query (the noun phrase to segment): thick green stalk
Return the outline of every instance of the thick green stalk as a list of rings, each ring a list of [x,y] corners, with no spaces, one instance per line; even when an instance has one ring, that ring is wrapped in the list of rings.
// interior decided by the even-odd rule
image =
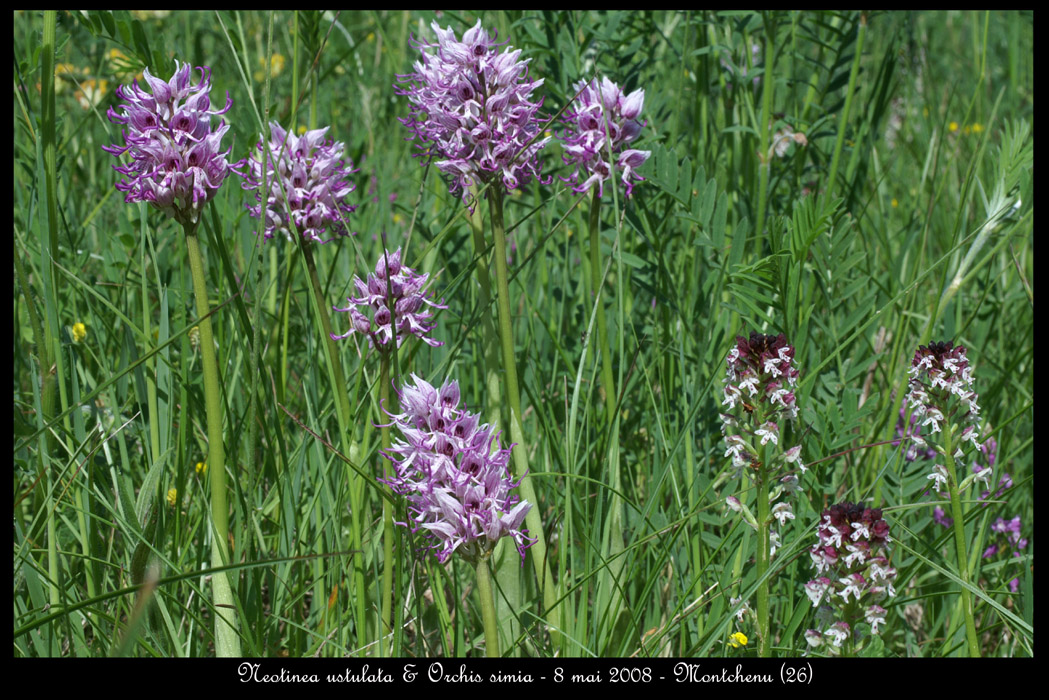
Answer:
[[[758,652],[760,657],[771,657],[770,613],[769,596],[769,581],[766,577],[770,562],[770,510],[767,468],[764,463],[758,470],[757,489],[757,514],[758,530],[756,560],[756,572],[759,582],[757,590]],[[766,459],[769,454],[766,449]]]
[[[965,620],[967,642],[970,656],[976,658],[981,656],[975,627],[972,596],[967,586],[970,582],[969,571],[969,563],[964,533],[964,516],[959,493],[956,463],[953,454],[953,430],[949,426],[943,433],[949,472],[948,485],[951,503],[955,544],[957,555],[959,576],[962,580],[961,595]]]
[[[208,444],[208,458],[211,498],[212,530],[211,565],[216,568],[228,565],[230,560],[227,544],[229,532],[226,477],[223,437],[223,412],[219,371],[216,354],[202,257],[195,225],[186,224],[185,234],[196,303],[204,383]],[[212,575],[215,610],[215,649],[218,657],[237,657],[241,655],[240,639],[237,631],[236,608],[233,592],[226,571],[219,571]]]
[[[57,193],[54,66],[56,35],[56,11],[45,11],[41,59],[41,81],[42,107],[41,136],[45,174],[45,192],[48,230],[47,245],[42,247],[41,268],[44,284],[46,322],[43,327],[44,333],[43,345],[38,350],[41,363],[40,405],[43,425],[49,425],[54,415],[55,389],[64,390],[62,382],[61,354],[54,351],[58,345],[57,294],[55,279],[54,259],[58,252],[57,219]],[[52,456],[56,442],[49,433],[41,442],[41,471],[46,470],[46,524],[48,557],[49,598],[52,606],[60,606],[60,569],[58,559],[50,467],[44,451]]]
[[[524,500],[533,504],[526,517],[528,535],[536,540],[531,549],[536,576],[542,590],[546,619],[556,646],[560,644],[559,612],[555,607],[557,596],[550,563],[547,557],[545,537],[539,507],[529,473],[527,449],[522,430],[520,395],[514,348],[510,306],[506,240],[502,206],[502,192],[492,187],[489,191],[490,212],[495,248],[495,258],[499,328],[510,415],[510,438],[517,446],[513,453],[514,472],[520,483],[520,492]]]
[[[322,326],[323,342],[327,351],[327,364],[335,401],[337,421],[339,426],[341,445],[346,456],[351,457],[354,452],[348,423],[350,415],[349,397],[337,346],[332,337],[333,333],[331,322],[312,251],[312,244],[303,240],[298,236],[310,281],[314,308]],[[350,481],[351,547],[353,551],[353,568],[358,645],[363,645],[366,627],[366,589],[365,584],[361,524],[363,493],[363,482],[358,474],[351,472],[349,476]]]
[[[383,531],[383,554],[384,558],[381,594],[381,607],[380,652],[382,656],[389,656],[392,645],[392,589],[394,561],[394,542],[396,536],[391,503],[384,497],[382,505]],[[389,410],[390,364],[390,354],[396,351],[396,336],[392,342],[394,347],[388,352],[381,353],[379,388],[380,397],[379,408]],[[381,444],[384,452],[392,446],[389,423],[383,420],[381,430]],[[383,459],[384,477],[389,477],[387,469],[388,460]],[[383,486],[384,491],[391,492],[390,486]]]
[[[499,634],[491,576],[486,557],[480,557],[476,565],[478,593],[480,598],[486,648],[486,656],[491,659],[500,657],[499,644]]]
[[[611,426],[613,419],[617,397],[614,384],[610,346],[608,340],[607,322],[601,293],[604,285],[603,267],[601,263],[600,246],[600,209],[601,199],[598,189],[593,187],[589,215],[591,290],[591,295],[597,309],[598,340],[597,349],[601,356],[601,374],[606,406],[606,423]]]
[[[471,228],[475,260],[475,270],[480,290],[479,304],[482,310],[481,319],[483,337],[486,372],[486,419],[493,425],[498,423],[502,407],[499,377],[499,353],[498,334],[491,310],[492,291],[489,270],[489,256],[485,254],[486,245],[484,239],[483,224],[476,187],[472,187],[471,192],[474,197],[474,210],[468,217]]]
[[[483,221],[477,186],[472,186],[474,208],[468,218],[471,229],[475,260],[475,270],[479,287],[479,304],[481,311],[481,336],[485,366],[485,382],[486,420],[493,425],[499,424],[502,407],[502,394],[500,382],[500,352],[499,337],[491,307],[492,291],[489,271],[490,257],[486,252]],[[510,639],[518,638],[520,631],[513,613],[522,600],[521,565],[515,548],[507,542],[501,542],[493,554],[492,566],[501,591],[509,605],[498,607],[500,628],[506,632]]]

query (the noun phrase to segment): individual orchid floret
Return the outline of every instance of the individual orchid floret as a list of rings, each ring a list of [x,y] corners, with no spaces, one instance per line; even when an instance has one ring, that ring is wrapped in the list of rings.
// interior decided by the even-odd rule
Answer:
[[[332,307],[337,311],[348,312],[350,316],[350,329],[343,335],[332,334],[332,339],[343,339],[354,333],[359,333],[368,337],[371,346],[383,351],[399,348],[407,336],[415,336],[428,345],[436,347],[444,344],[429,336],[435,325],[432,321],[433,313],[430,309],[447,309],[445,305],[434,301],[427,287],[429,279],[428,273],[418,273],[401,263],[401,250],[387,251],[378,260],[374,271],[365,281],[356,276],[353,281],[359,297],[348,297],[350,304],[347,308]],[[396,334],[396,344],[392,343]]]
[[[644,180],[636,171],[650,157],[650,151],[643,151],[627,147],[638,138],[643,124],[638,118],[644,104],[644,90],[638,89],[627,95],[613,82],[604,76],[599,84],[597,79],[577,82],[573,87],[577,95],[562,117],[567,128],[559,136],[563,142],[565,163],[576,166],[574,172],[565,180],[573,185],[574,192],[584,192],[597,184],[599,196],[603,196],[603,185],[613,174],[613,169],[623,183],[627,198],[631,195],[635,183]]]
[[[103,150],[113,155],[127,154],[131,160],[129,164],[114,166],[115,170],[125,176],[115,187],[126,193],[125,202],[144,201],[167,213],[184,225],[195,225],[205,204],[214,197],[231,168],[226,158],[231,150],[221,151],[221,140],[230,127],[223,121],[213,126],[212,118],[226,113],[233,104],[228,95],[223,109],[213,109],[210,100],[211,80],[209,67],[198,67],[199,79],[193,83],[194,69],[188,64],[180,64],[176,59],[174,75],[168,82],[155,77],[146,69],[142,72],[149,89],[143,89],[136,80],[130,85],[117,86],[115,93],[122,102],[119,113],[111,107],[106,114],[111,122],[126,125],[123,133],[125,145],[104,146]]]
[[[896,434],[899,439],[892,442],[893,446],[899,446],[903,441],[907,442],[904,458],[908,463],[919,459],[928,460],[935,459],[937,453],[934,447],[929,446],[921,434],[921,427],[918,423],[919,415],[912,413],[909,420],[907,416],[908,410],[907,400],[904,400],[896,425]]]
[[[329,127],[307,131],[300,136],[290,134],[276,122],[271,122],[269,142],[258,141],[255,150],[244,163],[244,189],[256,190],[256,205],[247,205],[252,218],[263,218],[262,189],[264,181],[267,188],[264,233],[266,239],[272,238],[279,232],[292,241],[295,231],[306,240],[324,244],[327,236],[348,235],[344,218],[357,208],[347,203],[348,195],[357,188],[347,177],[356,171],[349,160],[343,158],[344,143],[324,139]]]
[[[413,133],[410,139],[417,141],[424,164],[433,162],[439,170],[451,179],[451,192],[460,192],[464,202],[470,202],[469,187],[498,181],[509,191],[524,187],[533,177],[543,182],[539,154],[550,138],[540,136],[542,123],[538,114],[543,99],[534,99],[533,94],[545,81],[529,77],[529,59],[521,59],[521,50],[506,46],[501,53],[494,33],[490,34],[478,22],[458,40],[452,28],[442,29],[435,20],[431,26],[437,37],[436,43],[413,39],[412,45],[422,53],[411,74],[398,76],[397,93],[408,97],[411,107],[410,116],[399,120]]]
[[[402,437],[383,455],[394,464],[394,474],[384,481],[396,492],[408,499],[412,531],[426,536],[438,560],[443,563],[456,551],[472,561],[487,557],[499,539],[505,536],[513,538],[523,559],[526,547],[532,543],[522,525],[532,505],[516,496],[508,465],[513,446],[502,448],[495,427],[480,422],[479,416],[459,408],[459,387],[455,382],[445,383],[439,390],[413,374],[413,384],[406,384],[399,393],[403,413],[391,416]]]

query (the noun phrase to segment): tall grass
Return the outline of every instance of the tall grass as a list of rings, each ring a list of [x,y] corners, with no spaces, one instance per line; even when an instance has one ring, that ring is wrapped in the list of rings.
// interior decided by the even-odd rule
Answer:
[[[207,656],[216,653],[212,578],[223,572],[231,583],[242,653],[257,656],[480,656],[488,636],[504,656],[756,656],[760,644],[730,647],[729,635],[760,639],[763,654],[804,653],[818,614],[803,592],[813,574],[808,551],[826,506],[850,500],[883,509],[894,539],[895,592],[879,635],[863,635],[860,655],[953,657],[1033,654],[1033,15],[1022,13],[857,13],[855,12],[15,12],[13,280],[14,652],[18,656]],[[465,404],[515,441],[544,541],[531,548],[523,568],[512,545],[493,554],[492,577],[455,558],[439,566],[418,534],[383,552],[381,371],[365,340],[329,344],[322,306],[351,296],[353,274],[365,274],[387,247],[433,278],[448,309],[439,313],[435,348],[407,341],[390,372],[398,388],[410,372],[435,383],[457,377]],[[543,152],[550,185],[535,183],[469,211],[434,167],[421,167],[399,118],[409,109],[393,90],[396,75],[409,72],[432,19],[461,33],[479,19],[531,59],[529,72],[544,79],[544,114],[555,115],[574,96],[573,83],[607,75],[626,89],[645,88],[641,147],[653,152],[628,200],[607,188],[600,207],[561,180],[569,174],[555,139]],[[276,238],[261,245],[232,177],[201,217],[198,231],[210,296],[196,305],[181,227],[148,206],[125,206],[103,146],[120,140],[106,115],[115,87],[148,68],[169,76],[175,59],[213,67],[214,102],[231,93],[232,159],[244,158],[271,118],[290,128],[328,125],[359,169],[349,224],[357,235],[303,251]],[[767,569],[756,565],[757,532],[724,503],[735,494],[756,513],[755,482],[730,478],[719,414],[726,357],[737,335],[784,333],[796,349],[800,419],[784,429],[809,471]],[[984,437],[998,446],[988,499],[973,485],[952,503],[929,489],[933,461],[909,459],[896,431],[912,356],[919,345],[943,339],[967,346],[979,394]],[[202,308],[210,304],[223,416],[230,564],[215,568],[211,556],[209,432],[202,369]],[[1026,546],[984,555],[1001,537],[996,519],[1019,517]],[[388,648],[378,645],[384,623],[382,581],[392,555],[393,629]],[[955,529],[939,523],[937,505],[959,521]],[[495,611],[473,589],[491,584]],[[972,601],[974,647],[961,592]],[[411,516],[392,497],[393,521]]]

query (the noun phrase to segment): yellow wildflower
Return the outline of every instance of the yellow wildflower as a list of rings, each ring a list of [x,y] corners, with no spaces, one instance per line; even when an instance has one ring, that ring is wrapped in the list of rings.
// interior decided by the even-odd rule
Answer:
[[[275,78],[283,71],[286,61],[285,57],[279,53],[275,53],[270,56],[269,65],[269,78]],[[262,82],[265,78],[266,61],[264,57],[260,56],[258,62],[261,70],[256,71],[253,76],[257,82]]]
[[[974,123],[971,128],[973,133],[981,133],[984,129],[983,125],[979,123]]]
[[[206,474],[208,466],[206,462],[198,462],[195,466],[196,473],[202,475]]]
[[[81,343],[85,338],[87,333],[85,324],[78,322],[73,325],[71,331],[72,338],[75,343]]]
[[[891,201],[891,205],[893,208],[897,208],[899,203],[897,199],[898,198],[893,197]]]
[[[749,640],[742,632],[737,632],[730,635],[728,645],[734,648],[738,648],[741,646],[746,646]]]
[[[83,109],[87,110],[97,106],[108,91],[108,81],[104,79],[100,80],[89,78],[81,83],[80,89],[76,91],[75,96]]]
[[[177,489],[173,488],[170,488],[167,493],[167,501],[170,507],[175,507],[177,500]]]
[[[948,130],[951,132],[956,132],[959,128],[959,124],[955,121],[951,121],[948,125]]]

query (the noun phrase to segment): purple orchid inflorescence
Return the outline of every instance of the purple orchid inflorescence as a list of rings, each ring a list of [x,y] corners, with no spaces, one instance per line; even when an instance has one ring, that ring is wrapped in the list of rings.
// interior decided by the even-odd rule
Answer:
[[[542,126],[538,113],[543,99],[533,101],[533,94],[545,81],[530,79],[528,69],[529,59],[520,59],[521,51],[508,47],[499,53],[494,33],[490,34],[478,23],[464,33],[460,42],[451,28],[442,29],[436,21],[431,25],[438,38],[437,44],[413,39],[412,44],[421,51],[421,59],[414,64],[414,73],[398,76],[397,93],[407,96],[412,106],[410,116],[401,120],[419,143],[424,164],[433,161],[438,169],[451,178],[451,192],[462,191],[463,202],[469,202],[469,188],[498,178],[508,191],[522,187],[534,177],[542,181],[539,153],[550,138],[537,138]]]
[[[615,169],[624,185],[627,198],[631,195],[635,182],[645,180],[636,171],[652,153],[625,147],[637,139],[643,124],[638,118],[644,103],[644,90],[638,89],[625,96],[617,84],[604,77],[600,83],[595,78],[589,82],[581,81],[573,86],[578,95],[562,117],[567,127],[560,137],[563,141],[565,153],[563,157],[566,164],[575,165],[575,171],[565,181],[573,184],[574,192],[584,192],[596,184],[599,190],[599,196],[603,196],[603,185],[612,175],[613,168],[609,156],[615,159]]]
[[[193,69],[190,64],[181,64],[176,60],[175,73],[168,82],[152,76],[147,69],[142,72],[151,92],[140,87],[136,79],[130,86],[123,85],[116,87],[116,95],[123,101],[119,113],[110,107],[107,113],[111,122],[126,125],[123,133],[125,145],[104,146],[103,150],[117,156],[127,153],[132,161],[126,165],[114,166],[115,170],[126,176],[115,187],[126,193],[125,202],[144,201],[172,216],[183,225],[195,225],[205,204],[214,197],[231,168],[226,158],[231,150],[221,151],[220,142],[230,126],[221,120],[215,129],[210,118],[225,114],[233,105],[228,95],[223,109],[212,109],[209,95],[211,87],[210,67],[197,67],[201,78],[192,84]]]
[[[879,605],[885,598],[895,596],[894,582],[898,574],[889,561],[891,540],[888,523],[882,517],[881,509],[867,508],[860,504],[840,503],[824,511],[817,529],[818,543],[809,551],[816,577],[805,585],[805,592],[814,606],[820,608],[825,627],[823,631],[811,629],[806,632],[806,642],[813,647],[825,646],[829,652],[835,653],[851,635],[856,636],[855,626],[862,620],[870,624],[872,634],[879,634],[879,626],[885,623],[885,609]]]
[[[384,480],[394,492],[408,497],[412,532],[422,532],[432,540],[430,547],[442,564],[456,551],[471,561],[488,556],[500,537],[512,537],[522,558],[531,542],[521,524],[532,505],[512,493],[515,486],[508,469],[512,446],[502,448],[495,427],[481,423],[479,415],[460,409],[460,391],[457,381],[447,382],[438,389],[413,374],[413,384],[406,384],[398,394],[403,413],[391,416],[403,438],[383,453],[394,465],[395,473]]]
[[[265,207],[265,238],[272,238],[278,231],[293,241],[293,231],[297,230],[305,240],[325,243],[324,234],[329,231],[334,235],[349,235],[343,218],[357,209],[345,199],[357,188],[347,177],[356,171],[350,161],[343,159],[344,143],[324,139],[329,127],[307,131],[299,137],[289,133],[276,122],[271,122],[271,137],[268,143],[259,140],[255,150],[244,163],[244,189],[256,189],[256,205],[247,205],[252,217],[260,219],[263,206],[261,192],[264,176],[269,190]]]
[[[427,287],[429,274],[416,272],[401,262],[401,249],[391,252],[387,251],[378,259],[373,273],[364,281],[355,275],[353,282],[360,296],[347,298],[351,305],[345,308],[333,307],[337,311],[350,313],[351,327],[344,335],[331,335],[334,340],[343,339],[356,332],[368,336],[370,345],[381,351],[388,351],[394,348],[393,339],[396,334],[396,347],[400,347],[407,336],[415,336],[428,345],[435,347],[444,343],[429,337],[435,325],[432,321],[433,313],[428,307],[446,309],[445,305],[434,301]],[[371,318],[361,312],[361,308],[372,311]]]

